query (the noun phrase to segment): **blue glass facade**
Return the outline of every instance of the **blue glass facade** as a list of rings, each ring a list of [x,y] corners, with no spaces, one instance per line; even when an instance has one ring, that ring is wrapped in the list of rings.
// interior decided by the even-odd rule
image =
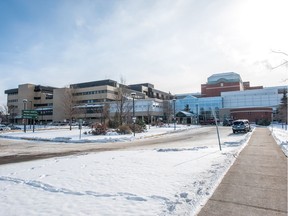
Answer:
[[[218,114],[219,116],[219,109],[223,108],[223,104],[222,97],[212,97],[198,98],[191,95],[181,95],[179,98],[178,96],[175,105],[176,112],[182,111],[189,107],[190,111],[194,113],[195,114],[203,115],[207,115],[212,116],[212,110],[215,110],[217,116]]]

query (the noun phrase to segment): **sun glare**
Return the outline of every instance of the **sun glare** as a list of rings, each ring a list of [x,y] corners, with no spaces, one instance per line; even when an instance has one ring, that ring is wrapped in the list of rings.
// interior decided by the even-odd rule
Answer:
[[[248,0],[240,3],[239,7],[237,7],[237,18],[236,27],[238,28],[242,38],[245,38],[250,45],[254,52],[260,54],[268,51],[272,49],[287,49],[287,41],[288,29],[284,26],[288,19],[288,13],[285,11],[288,7],[288,1],[284,0],[265,1],[257,0],[252,1]]]

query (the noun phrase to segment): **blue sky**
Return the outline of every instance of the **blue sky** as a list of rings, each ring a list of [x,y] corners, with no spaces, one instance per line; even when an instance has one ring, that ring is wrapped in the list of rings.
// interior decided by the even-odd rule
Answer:
[[[244,81],[250,81],[252,85],[276,86],[281,85],[287,85],[288,70],[285,66],[272,70],[270,68],[282,63],[288,56],[271,52],[280,50],[287,53],[288,49],[287,11],[288,5],[288,0],[136,0],[0,0],[0,70],[1,74],[0,87],[0,104],[4,104],[6,100],[5,89],[16,88],[18,84],[29,83],[62,87],[74,83],[105,79],[125,80],[126,84],[149,82],[154,84],[156,88],[174,94],[201,91],[201,83],[206,83],[207,77],[215,73],[232,71],[240,74]]]

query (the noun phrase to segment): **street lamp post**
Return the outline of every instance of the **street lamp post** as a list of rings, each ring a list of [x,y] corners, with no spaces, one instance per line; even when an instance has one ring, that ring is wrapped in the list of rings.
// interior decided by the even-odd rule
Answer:
[[[30,110],[32,110],[32,101],[29,101],[30,105]],[[29,126],[30,124],[30,128],[31,130],[32,121],[33,121],[35,120],[30,119],[30,123]]]
[[[87,106],[89,105],[85,104],[85,117],[84,122],[86,123],[87,122],[86,117],[87,119]]]
[[[136,120],[135,113],[135,100],[134,102],[136,93],[134,92],[132,92],[131,95],[133,99],[133,118],[132,116],[133,124],[133,128],[134,138],[135,136],[135,124]]]
[[[197,118],[197,126],[199,123],[199,106],[200,105],[196,104],[196,108]]]
[[[174,119],[173,117],[174,121],[174,130],[176,130],[176,122],[175,109],[175,104],[176,100],[174,97],[173,101],[174,107]]]
[[[26,110],[26,106],[28,101],[27,99],[23,99],[23,101],[24,109],[22,110]],[[23,115],[24,125],[24,131],[26,134],[26,120]]]

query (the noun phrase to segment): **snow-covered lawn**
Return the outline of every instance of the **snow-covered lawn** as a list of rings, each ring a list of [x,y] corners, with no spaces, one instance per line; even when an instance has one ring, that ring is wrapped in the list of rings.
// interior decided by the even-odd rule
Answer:
[[[166,215],[195,215],[202,206],[211,195],[224,175],[248,140],[252,133],[222,137],[222,151],[219,150],[216,137],[204,145],[199,142],[199,146],[192,146],[185,148],[166,148],[113,151],[63,157],[0,166],[0,215],[78,215],[112,216],[117,215],[130,216],[141,215],[145,216]],[[37,133],[38,138],[70,137],[75,140],[79,139],[79,131],[73,129],[75,136],[56,129],[52,136],[51,130]],[[174,131],[174,128],[151,128],[146,134],[136,134],[136,139]],[[287,130],[281,139],[287,141]],[[22,137],[21,132],[17,132],[12,135]],[[278,137],[277,131],[274,127],[273,134]],[[135,139],[130,134],[126,140]],[[93,140],[90,136],[80,138]],[[107,139],[113,140],[112,136],[108,136]],[[25,134],[28,138],[30,132]],[[103,140],[105,137],[97,137]],[[197,128],[192,130],[201,130]]]
[[[32,130],[28,130],[24,134],[23,131],[13,131],[0,134],[0,137],[4,138],[21,139],[36,140],[62,142],[66,141],[70,143],[96,142],[100,143],[109,142],[130,141],[134,139],[141,139],[149,137],[168,133],[172,133],[175,131],[173,125],[163,127],[147,127],[147,132],[141,133],[136,133],[134,138],[134,134],[120,135],[114,132],[111,132],[106,135],[101,135],[95,136],[88,133],[91,129],[84,127],[80,131],[76,126],[70,131],[68,126],[55,128],[55,127],[42,128],[33,132]],[[177,125],[176,131],[189,129],[194,127],[197,128],[198,126],[190,126]],[[88,132],[86,134],[83,133]]]

